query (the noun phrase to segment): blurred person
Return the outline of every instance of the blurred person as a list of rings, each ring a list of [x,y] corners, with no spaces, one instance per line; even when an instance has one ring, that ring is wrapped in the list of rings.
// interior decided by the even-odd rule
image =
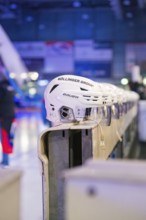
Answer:
[[[41,104],[41,117],[44,124],[45,125],[49,127],[53,127],[52,126],[51,120],[50,122],[47,118],[46,120],[46,114],[45,101],[46,100],[42,99]]]
[[[129,86],[130,90],[138,93],[140,97],[140,100],[145,100],[146,98],[145,85],[144,87],[143,83],[129,81]]]
[[[13,152],[13,148],[11,138],[11,128],[13,123],[15,119],[15,111],[14,94],[14,90],[9,81],[4,77],[1,78],[0,81],[0,132],[1,136],[2,154],[2,158],[1,165],[8,166],[9,164],[9,154],[12,154]]]

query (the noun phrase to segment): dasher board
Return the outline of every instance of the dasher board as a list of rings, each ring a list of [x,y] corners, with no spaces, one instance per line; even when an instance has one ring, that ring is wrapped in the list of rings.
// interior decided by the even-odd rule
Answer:
[[[111,124],[110,126],[100,125],[93,121],[91,122],[89,121],[81,123],[77,125],[72,123],[68,124],[64,124],[54,127],[49,128],[43,131],[40,135],[39,140],[38,153],[41,160],[43,161],[44,149],[43,150],[44,144],[43,145],[45,136],[49,134],[51,132],[67,130],[92,130],[92,137],[91,137],[93,141],[93,156],[94,158],[103,159],[107,159],[116,145],[119,140],[119,137],[123,137],[122,136],[135,117],[136,117],[138,109],[136,105],[127,113],[118,120],[116,119],[112,119]],[[104,147],[101,142],[102,141],[102,137],[100,136],[103,136],[104,142]]]
[[[63,201],[64,197],[63,190],[63,186],[59,179],[60,175],[64,170],[83,163],[89,158],[100,159],[106,160],[109,156],[122,136],[125,132],[129,125],[132,124],[137,115],[137,106],[134,106],[129,112],[118,120],[113,118],[110,126],[100,125],[94,122],[95,121],[81,123],[77,125],[71,123],[69,124],[64,124],[54,127],[49,128],[45,130],[40,134],[38,142],[38,155],[41,161],[42,165],[42,173],[43,195],[43,207],[44,215],[43,220],[55,219],[62,220],[64,212]],[[58,219],[58,215],[60,216]]]

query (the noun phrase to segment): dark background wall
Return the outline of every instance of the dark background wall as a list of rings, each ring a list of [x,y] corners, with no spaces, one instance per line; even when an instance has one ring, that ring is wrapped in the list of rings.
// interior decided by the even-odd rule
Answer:
[[[105,8],[85,9],[68,9],[64,10],[58,9],[50,10],[46,9],[37,11],[26,10],[16,19],[0,19],[0,22],[4,27],[13,41],[50,40],[88,39],[95,39],[101,41],[110,41],[115,42],[120,41],[124,42],[131,41],[146,41],[146,13],[142,12],[140,13],[134,18],[127,20],[121,20],[115,19],[115,16],[111,9],[103,7]]]
[[[15,19],[1,19],[0,22],[10,37],[12,41],[36,41],[59,40],[65,40],[88,39],[93,39],[99,42],[112,42],[114,54],[114,58],[113,62],[112,73],[113,77],[120,77],[125,75],[125,44],[129,42],[146,42],[146,15],[145,11],[142,11],[133,18],[119,20],[115,18],[113,11],[107,7],[100,8],[76,9],[65,9],[67,10],[56,9],[52,10],[44,9],[38,11],[36,10],[25,10]]]

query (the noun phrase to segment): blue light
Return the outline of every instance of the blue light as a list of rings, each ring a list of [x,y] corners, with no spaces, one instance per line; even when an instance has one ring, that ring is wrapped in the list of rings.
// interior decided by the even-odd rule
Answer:
[[[81,2],[79,1],[74,1],[73,3],[73,7],[80,7],[81,6]]]
[[[39,30],[44,30],[45,29],[45,25],[44,24],[40,24],[39,26]]]
[[[124,0],[123,3],[125,6],[129,6],[131,4],[130,0]]]
[[[85,13],[82,15],[82,19],[87,20],[89,19],[89,15]]]
[[[27,22],[32,22],[33,21],[33,17],[31,16],[27,16],[26,19]]]
[[[13,9],[17,9],[17,4],[13,3],[11,5],[10,3],[10,8]]]

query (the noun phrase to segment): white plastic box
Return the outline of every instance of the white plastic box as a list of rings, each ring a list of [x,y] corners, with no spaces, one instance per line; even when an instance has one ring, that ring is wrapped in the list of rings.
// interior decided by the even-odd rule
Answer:
[[[65,173],[65,220],[99,220],[97,219],[106,220],[146,220],[146,166],[146,162],[130,161],[119,161],[115,160],[111,161],[109,160],[107,161],[90,161],[89,163],[82,167],[72,169]]]

